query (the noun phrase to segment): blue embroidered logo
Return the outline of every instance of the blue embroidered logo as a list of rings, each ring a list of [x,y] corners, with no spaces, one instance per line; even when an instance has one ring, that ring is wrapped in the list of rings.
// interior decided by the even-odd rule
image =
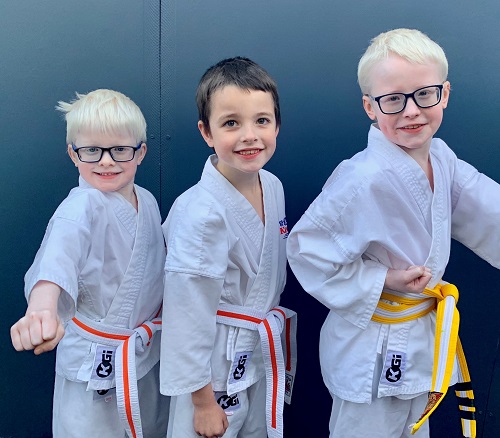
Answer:
[[[288,233],[287,220],[285,216],[282,221],[281,219],[279,222],[280,230],[280,235],[284,237],[281,238],[285,239],[288,237],[289,231]]]

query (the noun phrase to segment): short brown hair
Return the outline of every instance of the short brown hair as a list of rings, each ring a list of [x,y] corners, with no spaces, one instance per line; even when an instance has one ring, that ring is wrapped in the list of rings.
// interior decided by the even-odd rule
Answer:
[[[210,67],[204,74],[200,80],[196,94],[196,101],[198,109],[199,119],[209,130],[209,124],[211,96],[217,90],[230,85],[233,85],[246,90],[257,90],[271,93],[274,103],[274,109],[277,128],[281,123],[279,98],[276,81],[260,66],[248,58],[240,57],[225,59]]]

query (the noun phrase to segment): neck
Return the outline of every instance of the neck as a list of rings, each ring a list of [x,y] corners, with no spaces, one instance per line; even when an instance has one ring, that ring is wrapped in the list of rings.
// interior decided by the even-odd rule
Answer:
[[[260,179],[257,179],[256,184],[249,185],[243,188],[237,188],[240,192],[250,203],[254,208],[263,223],[265,222],[264,208],[263,199],[263,193],[262,188],[260,183]]]
[[[127,193],[122,193],[122,197],[123,195],[125,199],[132,204],[136,211],[138,211],[138,202],[136,194],[134,189],[132,185],[130,192],[127,191]]]
[[[258,173],[245,174],[239,173],[237,177],[229,178],[226,175],[226,178],[248,201],[254,208],[256,212],[262,221],[263,222],[265,221],[263,199],[263,193]]]
[[[428,178],[431,189],[432,191],[434,188],[433,173],[429,150],[430,146],[425,148],[419,149],[409,149],[402,146],[398,146],[414,159],[417,163],[422,169]]]

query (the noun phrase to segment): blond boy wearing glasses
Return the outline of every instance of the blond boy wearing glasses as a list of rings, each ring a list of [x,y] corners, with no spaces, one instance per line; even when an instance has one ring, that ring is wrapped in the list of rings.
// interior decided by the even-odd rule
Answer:
[[[434,137],[450,98],[450,84],[447,80],[448,62],[441,47],[417,30],[397,29],[376,36],[359,62],[358,79],[363,95],[363,107],[373,123],[369,131],[367,148],[340,164],[327,181],[322,191],[295,226],[289,236],[287,250],[290,266],[305,290],[331,310],[321,330],[320,353],[323,379],[333,398],[329,436],[347,438],[397,438],[414,434],[419,437],[429,437],[427,416],[433,411],[450,385],[457,383],[464,436],[475,437],[473,397],[465,361],[458,366],[454,355],[463,356],[455,335],[458,329],[456,289],[442,280],[449,257],[451,237],[461,242],[496,267],[500,269],[500,186],[455,155],[443,141]],[[435,355],[435,345],[443,348]]]
[[[122,94],[111,90],[96,90],[85,95],[79,93],[72,103],[59,102],[57,109],[66,114],[68,154],[79,171],[79,184],[59,206],[49,222],[43,241],[32,265],[25,276],[25,293],[28,303],[27,314],[11,327],[12,342],[16,350],[33,350],[37,355],[57,348],[55,385],[53,408],[53,437],[164,437],[167,429],[169,399],[159,394],[159,352],[165,249],[158,206],[153,194],[134,184],[135,174],[146,153],[146,123],[140,110],[134,102]]]

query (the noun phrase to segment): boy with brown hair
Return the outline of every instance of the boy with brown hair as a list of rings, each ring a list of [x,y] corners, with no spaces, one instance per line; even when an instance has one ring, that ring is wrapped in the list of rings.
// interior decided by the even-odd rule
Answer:
[[[238,57],[223,60],[207,70],[200,81],[197,92],[199,116],[198,127],[205,141],[216,153],[207,159],[200,181],[176,200],[163,226],[168,250],[165,268],[164,319],[166,325],[162,337],[161,376],[161,392],[172,396],[168,437],[177,438],[202,437],[248,438],[283,437],[283,400],[289,400],[294,373],[293,354],[283,355],[280,334],[285,333],[290,344],[294,329],[291,322],[296,314],[278,305],[286,277],[286,260],[285,245],[288,234],[283,190],[280,180],[262,168],[274,154],[280,125],[279,102],[276,83],[264,69],[250,59]]]

